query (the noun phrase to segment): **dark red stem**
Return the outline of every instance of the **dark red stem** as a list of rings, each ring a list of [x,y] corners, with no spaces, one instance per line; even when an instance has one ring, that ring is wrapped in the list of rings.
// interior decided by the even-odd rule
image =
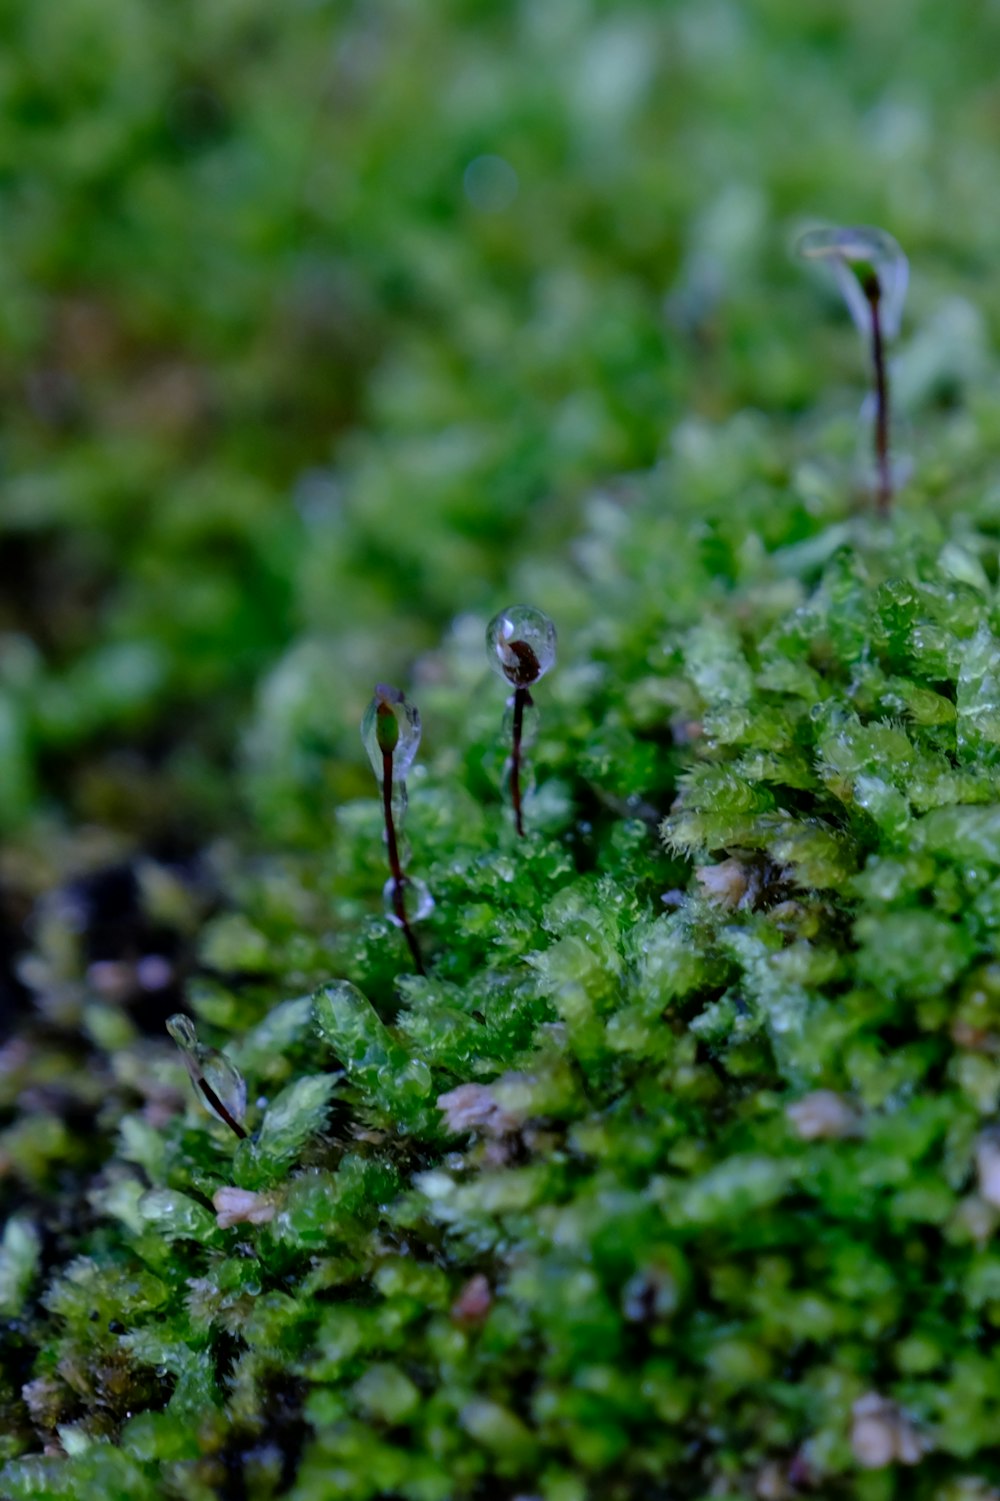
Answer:
[[[405,878],[400,861],[392,805],[392,786],[393,752],[383,750],[383,804],[390,871],[392,882],[392,901],[395,914],[410,950],[416,972],[422,976],[426,973],[418,943],[407,918],[404,895]]]
[[[240,1140],[246,1139],[248,1133],[238,1121],[233,1117],[204,1077],[200,1073],[197,1077],[197,1084],[210,1107],[215,1111]]]
[[[511,768],[511,796],[515,819],[516,831],[519,837],[524,837],[521,794],[521,770],[524,709],[533,703],[528,687],[516,687],[513,699],[513,722]]]
[[[880,308],[881,291],[877,276],[871,275],[864,286],[871,311],[872,327],[872,358],[874,367],[876,404],[874,446],[877,477],[877,502],[879,510],[884,516],[888,513],[892,496],[892,483],[889,453],[889,390],[883,341]]]

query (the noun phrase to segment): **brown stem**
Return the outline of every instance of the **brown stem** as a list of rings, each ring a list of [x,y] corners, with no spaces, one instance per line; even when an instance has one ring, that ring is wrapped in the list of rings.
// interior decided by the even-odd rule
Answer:
[[[248,1133],[243,1127],[231,1114],[202,1074],[197,1074],[196,1082],[208,1104],[234,1133],[238,1139],[246,1139]]]
[[[889,399],[888,380],[884,350],[880,309],[881,291],[877,276],[873,274],[867,279],[864,289],[871,309],[872,329],[872,358],[874,367],[876,404],[874,446],[877,477],[876,497],[879,511],[884,515],[888,514],[893,490],[889,454]]]
[[[407,942],[417,973],[421,975],[426,973],[418,943],[407,918],[404,895],[405,878],[400,861],[392,804],[392,778],[393,754],[392,750],[383,750],[383,804],[392,888],[392,903],[397,920]]]
[[[520,778],[522,754],[523,721],[524,709],[533,703],[528,687],[516,687],[513,699],[513,725],[510,786],[512,802],[515,818],[516,831],[519,837],[524,837]]]

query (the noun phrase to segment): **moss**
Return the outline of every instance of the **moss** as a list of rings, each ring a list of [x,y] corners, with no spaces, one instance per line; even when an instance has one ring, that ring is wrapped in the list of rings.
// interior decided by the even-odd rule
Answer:
[[[813,15],[781,0],[751,13],[720,6],[370,8],[347,17],[316,4],[279,27],[266,5],[192,9],[168,46],[156,7],[70,0],[56,28],[16,3],[17,59],[6,76],[10,191],[24,207],[2,307],[11,378],[33,392],[34,412],[9,414],[14,560],[0,610],[0,820],[10,832],[0,903],[12,1017],[0,1057],[0,1492],[16,1501],[289,1496],[294,1501],[593,1501],[809,1494],[977,1501],[1000,1487],[995,1431],[1000,1304],[995,1119],[1000,1103],[1000,870],[995,329],[991,72],[997,20],[969,3]],[[890,225],[913,259],[915,295],[892,386],[915,429],[912,478],[885,520],[857,492],[852,457],[859,363],[840,313],[786,259],[799,219],[824,206]],[[408,856],[436,899],[421,932],[422,976],[383,908],[382,814],[355,733],[372,681],[414,679],[426,737],[409,781]],[[505,598],[536,600],[560,630],[518,840],[502,785],[507,745],[483,653],[483,627]],[[246,1141],[203,1108],[163,1027],[181,1009],[247,1082]],[[485,208],[480,172],[494,154],[516,170],[517,200]]]
[[[378,914],[378,814],[343,818],[330,851],[290,853],[237,874],[238,913],[211,920],[201,951],[222,966],[249,962],[260,978],[236,991],[224,968],[193,1006],[239,1031],[231,1047],[257,1101],[251,1140],[234,1144],[191,1095],[155,1118],[115,1098],[118,1144],[90,1190],[95,1218],[72,1229],[77,1258],[46,1270],[30,1325],[34,1378],[48,1383],[32,1422],[69,1457],[9,1462],[3,1482],[12,1495],[90,1494],[95,1485],[219,1488],[221,1455],[234,1452],[255,1494],[446,1497],[498,1488],[629,1497],[667,1476],[681,1495],[724,1483],[743,1494],[774,1466],[807,1470],[832,1495],[861,1485],[851,1447],[852,1406],[872,1390],[904,1412],[926,1450],[904,1484],[929,1497],[972,1464],[989,1472],[991,1209],[973,1217],[976,1140],[997,1107],[992,959],[1000,849],[991,832],[998,771],[966,684],[988,678],[993,586],[954,579],[955,548],[986,562],[993,537],[911,488],[888,525],[813,515],[805,538],[794,472],[779,473],[756,503],[769,514],[770,546],[745,550],[724,591],[690,524],[681,464],[633,484],[626,533],[609,534],[607,508],[595,510],[582,554],[600,563],[552,576],[565,605],[564,668],[554,677],[528,836],[518,841],[476,767],[496,728],[488,685],[468,695],[470,641],[453,636],[426,695],[442,749],[411,792],[412,847],[435,893],[426,979],[410,974],[398,933]],[[835,1090],[853,1111],[848,1132],[801,1134],[787,1109],[813,1089]],[[5,1280],[19,1298],[35,1283],[37,1233],[27,1212],[8,1231]],[[227,1185],[269,1194],[267,1217],[220,1230],[211,1201]],[[124,1078],[178,1077],[163,1048],[135,1039],[109,1059]],[[602,783],[600,745],[613,716],[630,757],[626,798]],[[296,1382],[294,1441],[272,1414],[274,1382]],[[472,1322],[456,1311],[471,1277],[485,1279]],[[313,997],[274,1002],[289,970]],[[18,1172],[44,1174],[44,1160],[15,1151]],[[659,542],[668,516],[679,517],[669,551]],[[695,878],[729,862],[725,885]]]

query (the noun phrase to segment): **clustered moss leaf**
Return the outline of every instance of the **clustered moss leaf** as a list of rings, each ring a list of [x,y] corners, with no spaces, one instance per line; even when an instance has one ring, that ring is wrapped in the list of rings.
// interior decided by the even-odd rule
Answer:
[[[724,1476],[735,1494],[793,1460],[832,1494],[874,1490],[852,1451],[853,1405],[874,1390],[921,1435],[918,1494],[990,1449],[992,1367],[979,1338],[1000,1278],[991,1247],[995,1209],[976,1192],[976,1148],[1000,1106],[1000,985],[993,956],[1000,907],[997,766],[990,727],[996,613],[993,521],[951,517],[914,490],[889,524],[803,515],[792,470],[763,483],[745,521],[768,515],[769,543],[731,554],[726,578],[689,521],[694,506],[721,527],[729,506],[683,493],[683,462],[634,483],[625,532],[603,504],[593,510],[580,561],[552,580],[571,620],[539,761],[562,792],[546,826],[517,841],[497,800],[481,797],[474,755],[494,715],[487,685],[471,709],[462,681],[462,638],[446,643],[431,699],[447,751],[412,788],[411,839],[437,893],[426,978],[386,960],[386,919],[370,910],[371,821],[342,819],[336,844],[239,877],[241,920],[268,943],[269,973],[239,987],[209,926],[203,943],[221,966],[192,1006],[228,1029],[259,1114],[252,1139],[238,1144],[187,1100],[154,1128],[145,1107],[120,1116],[117,1149],[90,1193],[96,1217],[72,1261],[47,1274],[35,1316],[31,1419],[68,1457],[11,1460],[3,1478],[12,1497],[91,1493],[96,1484],[212,1494],[226,1446],[241,1445],[258,1495],[447,1498],[494,1486],[551,1496],[634,1496],[663,1475],[692,1497]],[[26,1216],[10,1221],[0,1259],[8,1299],[29,1295],[38,1278],[37,1231]],[[845,1101],[844,1130],[805,1136],[787,1109],[822,1089]],[[266,1198],[266,1217],[220,1229],[212,1198],[227,1186]],[[602,772],[610,723],[633,770],[623,788]],[[281,915],[298,883],[325,894],[286,926]],[[47,1157],[18,1152],[18,1172],[44,1182]],[[286,969],[312,992],[281,998]],[[694,1461],[691,1446],[711,1422],[710,1450]]]

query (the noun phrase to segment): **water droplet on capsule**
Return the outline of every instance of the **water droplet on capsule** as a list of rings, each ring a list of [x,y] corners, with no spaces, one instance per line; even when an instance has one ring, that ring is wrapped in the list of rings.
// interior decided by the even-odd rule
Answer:
[[[825,261],[832,266],[853,320],[866,340],[871,332],[871,308],[863,288],[862,281],[868,269],[875,273],[879,290],[882,331],[887,339],[895,338],[899,332],[908,283],[909,267],[907,257],[895,239],[885,231],[873,226],[833,226],[808,231],[798,242],[797,252],[803,259]]]
[[[242,1123],[246,1112],[246,1083],[242,1075],[232,1062],[216,1049],[198,1042],[194,1025],[190,1018],[178,1012],[167,1020],[166,1029],[181,1051],[199,1101],[219,1119],[229,1124],[215,1108],[202,1087],[203,1080],[236,1123]]]
[[[556,630],[553,622],[545,613],[531,606],[515,605],[502,610],[491,621],[485,634],[491,668],[516,688],[530,687],[549,671],[556,662]]]
[[[403,781],[416,755],[421,737],[421,724],[419,712],[414,705],[410,704],[400,690],[384,684],[378,684],[361,721],[361,736],[377,780],[381,784],[383,780],[385,755],[392,753],[392,778],[394,782]]]

